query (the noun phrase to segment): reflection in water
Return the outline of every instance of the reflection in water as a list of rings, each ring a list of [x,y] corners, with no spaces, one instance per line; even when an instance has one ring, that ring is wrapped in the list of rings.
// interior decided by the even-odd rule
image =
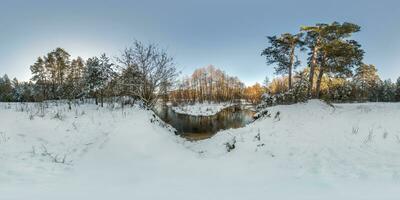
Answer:
[[[178,131],[180,135],[190,140],[196,140],[205,139],[210,137],[220,130],[224,129],[235,128],[240,128],[253,121],[254,112],[250,110],[243,109],[239,106],[230,107],[223,110],[215,115],[211,116],[194,116],[182,114],[175,113],[170,107],[166,106],[157,106],[155,111],[160,118],[167,123],[171,125]]]

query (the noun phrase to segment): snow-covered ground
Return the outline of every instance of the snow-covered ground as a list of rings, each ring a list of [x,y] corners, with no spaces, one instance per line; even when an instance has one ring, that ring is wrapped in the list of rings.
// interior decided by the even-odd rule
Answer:
[[[400,192],[400,103],[339,104],[332,107],[318,101],[312,101],[308,103],[285,106],[276,106],[268,109],[270,114],[243,128],[222,131],[212,138],[196,142],[189,142],[174,135],[170,128],[158,122],[151,112],[135,107],[121,109],[99,108],[93,105],[83,105],[74,107],[70,112],[66,106],[50,106],[46,108],[33,104],[0,104],[0,199],[32,199],[36,200],[59,199],[207,199],[342,199],[399,199]],[[236,147],[228,153],[226,145]]]
[[[171,108],[177,113],[184,114],[196,116],[211,116],[216,114],[225,108],[229,107],[234,105],[235,104],[224,102],[226,103],[212,103],[204,102],[206,103],[201,103],[189,104],[174,106]]]

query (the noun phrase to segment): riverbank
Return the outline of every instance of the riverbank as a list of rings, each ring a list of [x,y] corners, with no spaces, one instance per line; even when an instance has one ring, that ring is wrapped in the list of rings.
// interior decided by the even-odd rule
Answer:
[[[196,116],[211,116],[216,114],[222,110],[228,107],[235,105],[236,104],[228,102],[216,103],[211,103],[205,102],[205,103],[185,104],[186,105],[173,106],[172,108],[176,113],[189,115]]]
[[[158,121],[152,112],[135,107],[122,109],[109,107],[99,108],[94,105],[83,105],[75,107],[69,112],[67,105],[43,107],[32,104],[0,104],[0,192],[2,199],[31,199],[36,200],[59,199],[63,200],[78,199],[159,199],[167,197],[169,199],[258,199],[262,198],[283,199],[393,199],[397,199],[400,194],[398,188],[400,184],[400,127],[397,122],[400,117],[400,103],[335,104],[333,108],[319,101],[312,101],[308,103],[268,108],[268,114],[243,128],[224,130],[209,139],[195,142],[189,142],[175,135],[173,129]]]

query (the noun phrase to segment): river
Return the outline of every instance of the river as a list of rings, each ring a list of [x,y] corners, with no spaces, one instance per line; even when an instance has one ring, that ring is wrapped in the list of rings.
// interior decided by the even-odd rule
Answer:
[[[219,131],[224,129],[237,128],[243,127],[253,121],[253,116],[255,112],[251,110],[244,106],[240,106],[238,105],[226,108],[219,112],[215,115],[211,116],[195,116],[183,114],[179,114],[173,111],[173,110],[170,106],[162,105],[158,105],[155,110],[156,114],[165,122],[169,124],[175,128],[181,136],[189,140],[197,140],[206,139],[211,137]]]

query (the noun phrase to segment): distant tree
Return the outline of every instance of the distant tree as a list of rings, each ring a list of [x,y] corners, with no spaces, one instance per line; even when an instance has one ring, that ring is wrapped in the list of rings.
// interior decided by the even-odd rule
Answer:
[[[96,100],[96,104],[98,104],[98,97],[100,94],[100,99],[101,107],[103,107],[104,97],[104,91],[115,75],[114,74],[113,65],[114,64],[110,63],[110,59],[104,54],[103,53],[100,57],[100,58],[95,57],[87,59],[86,65],[85,80],[87,87],[90,92],[93,92]]]
[[[34,96],[34,84],[31,82],[24,82],[19,86],[23,88],[22,91],[23,91],[22,93],[22,97],[23,101],[28,102],[32,102],[36,101],[36,100]]]
[[[262,85],[264,92],[265,93],[269,93],[268,86],[269,88],[270,80],[268,76],[266,76],[264,80]]]
[[[101,83],[100,88],[101,106],[102,108],[103,106],[104,99],[103,101],[104,95],[104,91],[109,84],[116,75],[114,70],[113,68],[114,64],[112,62],[111,64],[110,58],[106,56],[107,55],[103,53],[100,57],[100,80]]]
[[[288,83],[289,91],[292,87],[292,73],[293,69],[297,67],[300,63],[295,53],[296,48],[301,48],[305,43],[301,40],[302,34],[293,35],[289,33],[285,33],[278,37],[276,36],[268,37],[269,44],[271,45],[262,51],[261,55],[266,56],[267,64],[271,65],[272,64],[278,64],[275,68],[275,74],[288,74]]]
[[[51,87],[51,97],[49,98],[56,99],[60,99],[66,97],[66,93],[64,92],[65,86],[65,80],[67,75],[67,71],[69,67],[70,63],[70,54],[63,49],[61,48],[56,48],[56,49],[49,53],[48,53],[46,57],[44,57],[46,72],[48,73],[49,79],[48,77]]]
[[[263,82],[263,87],[268,87],[269,83],[270,85],[270,80],[268,76],[266,76]]]
[[[84,80],[85,64],[84,60],[80,57],[76,57],[78,58],[72,60],[68,74],[68,81],[69,83],[72,87],[73,88],[71,96],[74,98],[79,97],[77,96],[82,96],[84,85]]]
[[[12,85],[12,101],[16,101],[20,102],[24,101],[23,96],[22,98],[24,88],[22,87],[20,86],[22,86],[17,79],[18,78],[14,78],[11,83]]]
[[[264,90],[260,84],[258,83],[257,83],[252,86],[247,87],[244,92],[244,95],[246,99],[250,102],[254,104],[259,104],[261,100],[261,97],[264,92]]]
[[[78,57],[77,59],[73,59],[70,64],[66,70],[66,77],[63,89],[64,91],[64,96],[68,99],[69,109],[71,109],[71,104],[72,100],[77,98],[83,96],[84,82],[84,76],[83,78],[84,70],[84,66],[85,68],[84,62],[82,58]]]
[[[396,85],[392,83],[391,79],[386,79],[388,80],[383,81],[381,87],[380,101],[387,102],[391,102],[395,101],[396,91]]]
[[[289,77],[280,77],[272,80],[268,87],[268,90],[272,95],[283,94],[288,91],[288,83],[287,78]]]
[[[30,66],[30,68],[32,75],[33,75],[31,79],[35,84],[37,87],[37,95],[35,95],[39,98],[36,100],[43,100],[48,99],[48,78],[47,71],[45,65],[45,61],[42,57],[38,57],[36,61],[33,65]]]
[[[122,71],[121,75],[118,79],[118,84],[121,91],[121,95],[129,96],[135,99],[138,99],[137,93],[138,93],[140,85],[140,81],[139,78],[140,74],[135,65],[127,65]]]
[[[356,68],[354,77],[353,78],[353,82],[354,82],[358,92],[357,93],[357,98],[363,100],[367,100],[367,99],[371,100],[376,101],[379,96],[379,94],[377,93],[380,82],[380,79],[377,73],[377,68],[373,65],[362,64],[362,65],[357,68]]]
[[[395,97],[395,101],[400,101],[400,77],[399,77],[396,82],[396,86]]]
[[[292,90],[290,95],[292,96],[292,102],[305,102],[308,98],[308,90],[309,84],[307,75],[305,71],[303,70],[304,71],[297,72],[294,77],[294,85],[293,90]]]
[[[132,98],[137,99],[139,98],[137,94],[139,93],[140,82],[141,78],[140,79],[141,74],[137,65],[136,66],[136,61],[134,57],[135,53],[133,48],[126,48],[122,53],[117,59],[118,63],[117,67],[120,69],[121,73],[120,77],[118,77],[117,82],[118,87],[119,85],[120,91],[120,95],[130,96]]]
[[[13,101],[13,96],[12,92],[13,92],[12,84],[8,76],[6,74],[2,77],[0,77],[0,101],[7,102]]]
[[[101,86],[100,75],[101,77],[100,66],[100,60],[96,57],[91,57],[93,58],[89,58],[86,62],[86,68],[84,78],[85,76],[85,84],[88,92],[94,94],[96,105],[98,105],[98,92]]]

